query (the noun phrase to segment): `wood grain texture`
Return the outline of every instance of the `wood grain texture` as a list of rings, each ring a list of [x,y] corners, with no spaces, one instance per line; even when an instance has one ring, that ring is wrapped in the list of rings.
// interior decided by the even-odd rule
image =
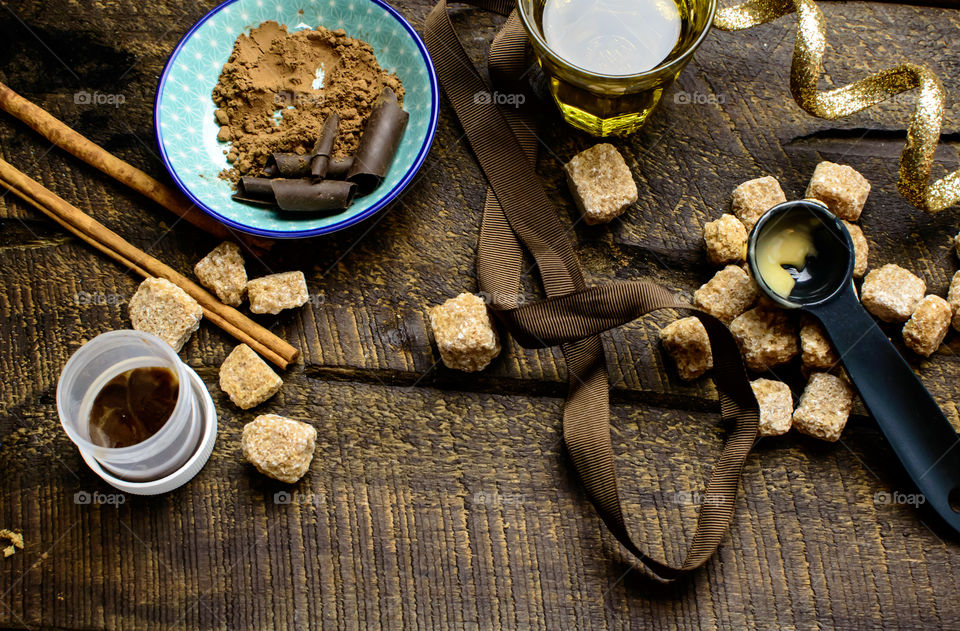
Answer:
[[[74,494],[114,492],[88,470],[58,426],[54,397],[57,378],[69,354],[98,333],[128,326],[125,305],[137,280],[6,195],[0,201],[0,457],[0,527],[24,530],[26,550],[0,562],[0,627],[87,629],[257,629],[280,628],[560,629],[957,627],[960,548],[926,514],[904,505],[875,503],[876,493],[912,492],[871,419],[854,417],[839,444],[827,445],[795,435],[763,440],[746,465],[735,523],[718,556],[687,582],[667,587],[652,584],[606,533],[583,497],[558,440],[565,375],[558,350],[526,351],[510,342],[492,367],[475,377],[438,367],[424,308],[475,287],[474,250],[485,183],[445,103],[434,148],[408,195],[377,218],[331,238],[288,245],[249,265],[250,274],[305,269],[312,300],[301,311],[257,318],[303,351],[303,362],[287,371],[283,391],[260,409],[310,420],[319,430],[318,451],[308,476],[291,488],[268,481],[239,460],[239,429],[256,414],[234,409],[216,387],[216,369],[233,345],[223,333],[205,324],[180,354],[210,386],[221,415],[219,441],[209,464],[191,484],[162,498],[127,498],[120,507],[75,504]],[[789,17],[742,33],[712,33],[643,132],[617,143],[637,178],[641,199],[623,218],[604,228],[579,224],[559,166],[593,141],[559,124],[551,107],[544,106],[538,171],[570,230],[590,281],[648,277],[689,295],[710,276],[700,242],[702,225],[726,210],[730,190],[742,180],[771,172],[791,197],[800,195],[820,159],[847,162],[869,177],[874,187],[862,219],[874,263],[897,262],[925,277],[931,291],[943,295],[958,264],[950,240],[957,229],[956,211],[923,216],[896,194],[897,161],[911,104],[909,97],[834,123],[807,117],[789,98],[787,78],[795,21]],[[152,134],[152,102],[158,74],[177,40],[214,2],[53,1],[0,3],[0,80],[121,157],[165,181]],[[651,552],[677,561],[696,511],[686,500],[700,488],[723,437],[710,382],[679,383],[658,348],[656,331],[675,315],[665,311],[604,335],[613,385],[614,440],[632,526]],[[823,3],[829,26],[826,83],[839,85],[907,58],[935,68],[950,96],[938,160],[950,170],[960,161],[960,58],[955,54],[960,12],[898,4]],[[134,243],[184,273],[217,243],[59,151],[15,121],[0,116],[0,155]],[[957,422],[960,339],[955,333],[930,361],[911,360],[949,418]],[[481,61],[498,21],[459,8],[454,16],[474,60]],[[82,89],[125,94],[121,108],[75,105],[72,94]],[[428,0],[403,0],[395,4],[418,27],[433,4]],[[539,296],[533,268],[525,277],[525,296]],[[779,375],[801,387],[799,369],[790,365]],[[276,492],[296,492],[289,504],[275,503]]]

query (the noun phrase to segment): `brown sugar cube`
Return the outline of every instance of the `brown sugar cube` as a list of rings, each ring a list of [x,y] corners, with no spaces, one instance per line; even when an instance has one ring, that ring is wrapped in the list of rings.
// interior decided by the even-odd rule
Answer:
[[[952,325],[955,330],[960,331],[960,270],[953,275],[947,295],[947,300],[953,310]]]
[[[813,373],[810,378],[802,394],[798,405],[793,415],[793,426],[802,433],[831,442],[838,440],[847,421],[852,407],[854,393],[851,386],[843,379],[828,373]]]
[[[693,304],[700,309],[728,324],[735,318],[753,305],[758,295],[758,287],[748,273],[740,267],[733,265],[728,265],[716,273],[712,279],[703,285],[694,293]]]
[[[724,214],[718,219],[704,225],[704,237],[708,259],[711,263],[717,265],[742,261],[746,258],[748,237],[746,229],[741,221],[731,214]]]
[[[739,345],[746,364],[749,369],[759,373],[765,372],[774,366],[787,362],[799,353],[799,346],[796,331],[786,312],[780,309],[765,307],[758,307],[745,312],[734,319],[729,328]]]
[[[659,331],[662,344],[673,360],[680,378],[684,380],[692,380],[698,378],[713,367],[713,358],[708,336],[705,328],[699,319],[693,316],[676,320]]]
[[[143,280],[127,306],[133,329],[153,334],[167,342],[178,353],[183,345],[198,328],[204,311],[199,303],[178,286],[166,279],[153,277]]]
[[[866,178],[850,166],[825,161],[818,164],[808,185],[805,196],[810,197],[823,201],[836,216],[847,221],[856,221],[860,215],[870,190],[870,183]]]
[[[882,320],[888,322],[904,322],[910,317],[926,290],[926,285],[923,280],[905,269],[894,264],[886,264],[880,268],[870,271],[864,279],[861,290],[861,302],[866,309]]]
[[[731,207],[733,213],[744,225],[748,231],[752,230],[758,219],[769,209],[776,205],[786,201],[785,195],[777,179],[771,176],[766,176],[747,181],[739,185],[733,190]]]
[[[199,281],[207,288],[213,291],[223,303],[232,306],[239,306],[246,292],[247,276],[242,255],[240,249],[236,244],[229,242],[223,242],[208,254],[195,265],[194,272]]]
[[[808,369],[826,371],[831,369],[839,363],[840,357],[827,337],[822,325],[811,318],[804,321],[800,331],[801,353],[801,359],[804,367]]]
[[[261,359],[247,344],[240,344],[229,354],[222,364],[219,371],[219,383],[221,390],[227,394],[232,402],[242,409],[249,409],[258,405],[273,396],[282,386],[282,380],[263,359]]]
[[[294,271],[269,275],[251,280],[247,284],[248,298],[251,312],[259,314],[267,313],[276,314],[285,309],[300,307],[308,301],[307,285],[302,271]]]
[[[953,314],[953,310],[947,300],[935,295],[928,295],[919,301],[915,310],[903,328],[902,334],[906,345],[915,352],[926,357],[932,355],[940,346],[949,328]]]
[[[868,258],[869,248],[868,243],[860,227],[847,221],[843,220],[843,224],[847,229],[853,243],[855,259],[853,273],[853,277],[860,278],[865,274],[868,266]]]
[[[785,434],[791,428],[793,409],[793,399],[789,386],[783,382],[767,379],[758,379],[751,382],[751,386],[760,407],[759,436],[772,436]]]
[[[443,363],[450,368],[471,372],[482,370],[498,355],[501,349],[498,337],[484,300],[478,296],[468,293],[462,293],[456,297],[430,309],[429,314],[430,323]]]
[[[622,156],[612,144],[601,143],[583,151],[572,158],[565,166],[569,187],[586,224],[606,223],[623,213],[629,205],[637,201],[638,197],[637,187],[630,170]]]
[[[259,472],[274,479],[288,483],[295,483],[308,471],[315,449],[316,429],[310,424],[273,414],[260,415],[243,427],[241,445],[244,458],[256,467]]]

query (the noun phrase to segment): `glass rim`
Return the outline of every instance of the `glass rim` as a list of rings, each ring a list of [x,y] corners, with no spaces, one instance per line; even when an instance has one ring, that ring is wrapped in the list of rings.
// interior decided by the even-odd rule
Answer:
[[[612,74],[597,73],[571,63],[558,54],[547,42],[536,25],[534,17],[526,12],[524,8],[525,0],[517,0],[517,8],[525,30],[545,52],[550,61],[560,66],[595,78],[607,80],[638,80],[655,77],[660,74],[666,69],[671,69],[686,64],[710,31],[717,8],[717,0],[708,0],[708,19],[705,26],[694,41],[679,55],[668,63],[658,65],[651,69],[640,73],[616,75]]]

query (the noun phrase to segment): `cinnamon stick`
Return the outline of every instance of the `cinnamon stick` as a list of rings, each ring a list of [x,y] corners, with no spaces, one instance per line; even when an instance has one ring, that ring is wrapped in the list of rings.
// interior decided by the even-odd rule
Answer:
[[[140,250],[109,229],[67,202],[5,161],[0,158],[0,184],[77,236],[87,243],[143,276],[162,277],[181,287],[203,307],[205,317],[226,332],[249,346],[283,370],[300,354],[297,349],[238,311],[222,303],[204,289],[165,264]]]
[[[272,243],[268,240],[248,235],[236,234],[222,224],[200,210],[181,193],[165,185],[141,170],[113,155],[44,110],[18,94],[0,81],[0,109],[4,110],[23,122],[51,142],[121,183],[144,195],[205,232],[224,240],[240,240],[255,253],[261,254],[270,248]]]

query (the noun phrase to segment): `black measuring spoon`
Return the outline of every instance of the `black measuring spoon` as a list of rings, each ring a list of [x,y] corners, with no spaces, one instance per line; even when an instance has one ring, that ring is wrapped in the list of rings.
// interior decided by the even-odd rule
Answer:
[[[866,406],[927,503],[956,531],[960,534],[960,512],[954,509],[960,496],[960,437],[907,363],[860,303],[852,279],[854,260],[853,244],[847,229],[825,206],[815,201],[803,200],[782,203],[768,210],[758,221],[749,236],[748,261],[756,281],[765,294],[784,308],[805,310],[821,322]],[[784,227],[811,223],[811,217],[816,222],[811,234],[817,254],[799,270],[784,266],[797,282],[788,297],[780,296],[767,285],[758,268],[756,257],[757,245]]]

